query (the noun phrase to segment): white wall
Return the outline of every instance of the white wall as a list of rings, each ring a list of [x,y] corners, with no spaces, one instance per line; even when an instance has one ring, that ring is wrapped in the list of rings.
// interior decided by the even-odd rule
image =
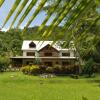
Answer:
[[[74,50],[61,50],[59,54],[59,57],[61,57],[63,52],[64,53],[70,52],[70,57],[75,57],[75,56],[74,52],[75,54]],[[27,52],[35,52],[35,56],[38,57],[39,57],[39,55],[38,51],[34,50],[24,50],[23,52],[23,56],[26,57],[27,56]]]
[[[62,53],[66,53],[70,52],[70,57],[75,57],[74,50],[61,50],[59,55],[61,58],[62,54]]]
[[[35,56],[38,57],[39,55],[37,51],[35,50],[24,50],[23,52],[23,56],[26,57],[27,56],[27,52],[35,52]]]
[[[70,50],[70,57],[75,57],[75,55],[74,52],[75,54],[74,50]]]

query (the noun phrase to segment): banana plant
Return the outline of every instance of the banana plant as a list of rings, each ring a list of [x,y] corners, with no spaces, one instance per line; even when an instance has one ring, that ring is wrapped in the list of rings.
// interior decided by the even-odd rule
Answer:
[[[5,0],[0,0],[0,7],[1,7]]]
[[[48,0],[41,0],[41,1],[38,7],[33,14],[27,24],[26,27],[28,27],[37,15],[39,13],[46,2]]]
[[[74,5],[75,7],[75,5],[77,1],[78,0],[74,0],[71,2],[72,1],[67,2],[69,3],[69,6],[64,9],[63,10],[60,14],[60,16],[55,17],[55,18],[52,22],[49,27],[43,34],[43,36],[47,36],[47,37],[52,33],[50,32],[54,30],[56,26],[58,26],[61,22],[67,15],[73,7]],[[58,15],[59,15],[59,14],[58,13]]]
[[[10,29],[11,29],[17,18],[22,11],[26,4],[27,4],[28,0],[24,0],[20,6],[18,10],[16,15],[15,16],[13,21],[10,27]]]
[[[3,28],[7,22],[14,12],[19,5],[19,2],[20,4],[21,0],[16,0],[13,6],[7,16],[5,21],[4,22],[4,23],[2,27]]]
[[[17,26],[18,28],[20,25],[29,13],[34,6],[36,4],[37,0],[32,0],[30,4],[29,5],[20,19]]]

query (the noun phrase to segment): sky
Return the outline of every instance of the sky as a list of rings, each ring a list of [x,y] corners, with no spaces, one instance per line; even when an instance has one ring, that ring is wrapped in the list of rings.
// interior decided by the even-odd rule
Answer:
[[[7,16],[15,1],[16,0],[5,0],[4,4],[0,7],[0,28],[1,28]],[[43,21],[44,20],[46,16],[46,12],[43,12],[43,11],[39,13],[34,20],[30,25],[29,27],[40,26]],[[36,9],[40,1],[41,0],[38,0],[37,4],[36,4],[25,19],[20,26],[20,28],[24,28],[26,25],[26,24],[29,20],[29,19],[32,15]],[[6,31],[9,27],[11,24],[13,20],[15,15],[16,15],[18,8],[16,9],[16,10],[7,23],[2,30],[2,31]],[[23,14],[25,10],[31,1],[32,0],[29,0],[28,4],[26,5],[22,12],[18,17],[13,27],[17,27],[16,26],[19,20]],[[49,25],[54,18],[54,16],[51,16],[51,17],[47,23],[46,25]],[[62,23],[59,25],[63,25],[63,20]],[[100,12],[100,9],[97,10]],[[22,3],[23,0],[20,2]],[[21,5],[17,6],[19,7]]]
[[[15,1],[16,0],[5,0],[4,4],[0,7],[0,28],[1,28],[7,16],[7,15],[9,12]],[[39,13],[35,19],[30,25],[29,27],[38,26],[42,23],[46,16],[46,13],[42,11],[42,12]],[[34,7],[33,8],[23,22],[20,27],[20,28],[24,28],[26,24],[29,20],[30,16],[32,16],[32,15],[34,12],[38,4],[37,2],[37,5]],[[11,24],[11,23],[14,18],[14,16],[15,16],[18,9],[16,9],[16,10],[13,15],[12,15],[10,19],[7,23],[2,30],[5,31],[8,29]],[[23,10],[22,12],[18,17],[14,25],[15,28],[17,24],[22,15],[27,7],[31,0],[29,2]],[[49,21],[48,20],[47,25],[49,25],[51,21],[52,19],[53,21],[53,17],[51,17]]]

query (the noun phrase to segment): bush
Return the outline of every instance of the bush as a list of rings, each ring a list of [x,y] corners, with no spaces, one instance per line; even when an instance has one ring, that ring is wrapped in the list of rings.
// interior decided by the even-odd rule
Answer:
[[[54,72],[54,68],[52,67],[47,67],[46,69],[46,73],[53,73]]]
[[[21,68],[21,71],[25,74],[29,74],[36,75],[40,73],[40,69],[39,66],[35,65],[31,65],[33,66],[26,66]]]
[[[42,66],[39,66],[40,70],[41,75],[42,74],[46,72],[46,68],[48,68],[48,67],[44,65],[40,65]]]
[[[53,67],[49,67],[41,65],[42,66],[35,65],[31,65],[33,66],[26,66],[21,68],[22,72],[25,74],[37,75],[38,74],[49,73],[54,74],[52,73],[56,74],[60,74],[58,75],[63,74],[61,75],[68,74],[75,74],[75,68],[74,67],[76,66],[71,65],[73,66],[69,66],[63,67],[60,65],[54,65]]]
[[[24,66],[26,67],[22,67],[21,70],[24,74],[29,74],[30,68],[30,66]]]
[[[0,72],[2,72],[6,71],[6,70],[8,67],[10,62],[8,58],[2,57],[0,57]]]
[[[60,65],[54,65],[53,69],[55,74],[62,74],[62,66]]]
[[[40,74],[40,70],[39,66],[35,65],[34,65],[30,67],[29,74],[35,75]]]
[[[83,73],[88,75],[88,77],[91,77],[94,72],[93,68],[94,64],[94,63],[93,59],[89,59],[85,64],[83,69]]]

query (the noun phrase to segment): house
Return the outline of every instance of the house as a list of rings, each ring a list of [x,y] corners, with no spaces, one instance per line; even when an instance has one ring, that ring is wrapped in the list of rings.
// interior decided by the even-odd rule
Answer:
[[[21,56],[11,57],[12,62],[12,66],[17,67],[19,67],[27,65],[31,63],[32,64],[34,64],[34,61],[38,60],[40,61],[42,65],[51,66],[56,65],[54,64],[59,64],[63,66],[68,66],[66,65],[74,64],[77,59],[76,55],[75,54],[75,50],[76,52],[75,48],[64,48],[64,50],[61,46],[61,43],[63,43],[63,41],[60,41],[53,44],[53,41],[25,41],[27,40],[23,41],[22,47],[21,51],[22,49],[23,55]]]

